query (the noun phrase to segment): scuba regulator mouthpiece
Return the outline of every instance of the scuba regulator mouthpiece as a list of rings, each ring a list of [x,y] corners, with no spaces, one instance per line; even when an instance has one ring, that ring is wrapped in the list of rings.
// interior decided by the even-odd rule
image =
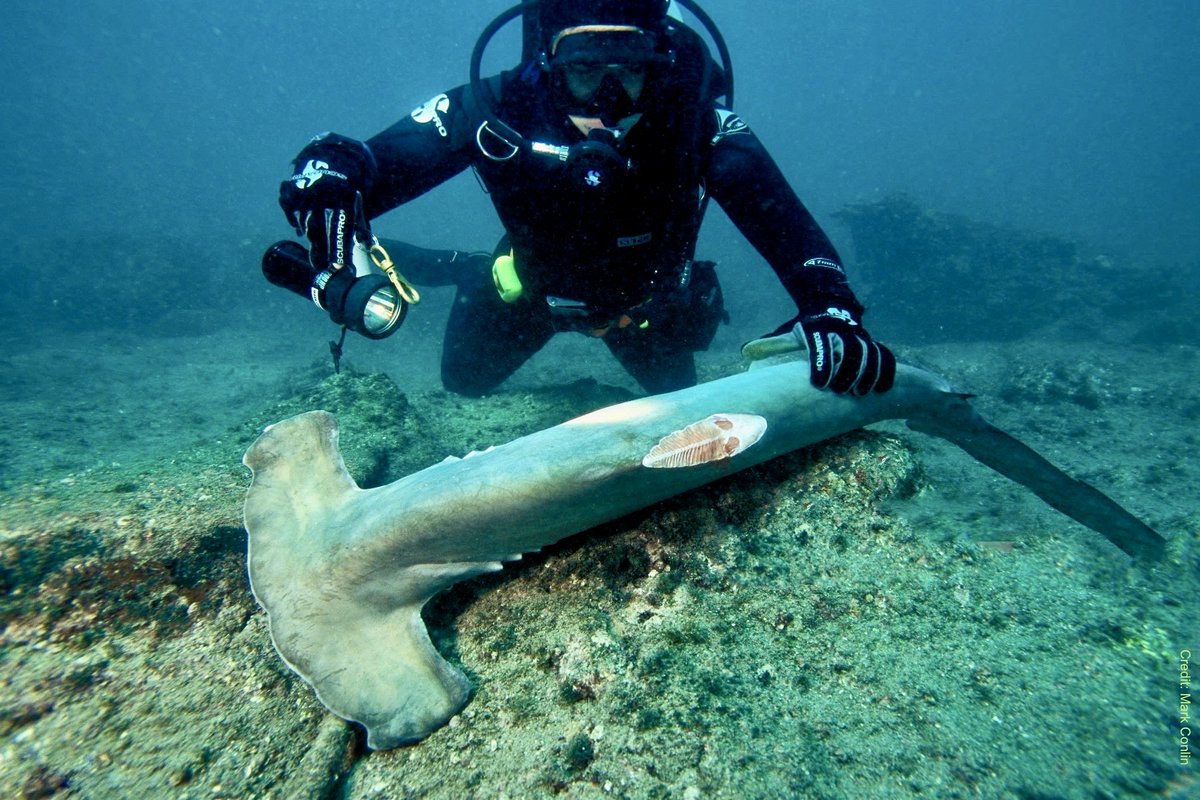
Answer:
[[[629,159],[621,155],[617,148],[617,135],[613,130],[605,128],[595,128],[590,131],[586,140],[569,148],[566,164],[570,183],[592,189],[609,190],[630,167]]]
[[[310,263],[307,250],[297,242],[285,240],[274,243],[264,254],[262,264],[263,276],[271,283],[310,299],[320,308],[327,311],[332,321],[370,339],[383,339],[395,332],[405,320],[409,305],[420,300],[414,288],[400,280],[395,282],[389,276],[360,264],[365,255],[368,266],[375,255],[360,243],[355,242],[355,267],[316,269]]]

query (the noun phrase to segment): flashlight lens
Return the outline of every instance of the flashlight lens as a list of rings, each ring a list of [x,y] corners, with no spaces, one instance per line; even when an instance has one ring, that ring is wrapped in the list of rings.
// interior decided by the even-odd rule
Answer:
[[[363,309],[363,328],[370,336],[384,336],[391,332],[402,321],[405,309],[402,301],[394,287],[388,285],[378,289],[370,295]]]
[[[334,321],[347,326],[358,333],[372,339],[383,339],[396,331],[407,314],[407,304],[383,274],[371,274],[355,279],[351,270],[342,269],[337,271],[326,287],[326,300],[332,304],[330,315]],[[336,278],[344,273],[350,276],[350,287],[336,297],[329,292]]]

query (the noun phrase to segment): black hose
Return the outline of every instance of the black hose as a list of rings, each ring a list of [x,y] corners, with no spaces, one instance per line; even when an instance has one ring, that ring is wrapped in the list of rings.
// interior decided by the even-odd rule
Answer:
[[[675,0],[697,18],[708,32],[717,48],[725,75],[725,89],[724,94],[727,108],[732,109],[734,101],[734,79],[731,55],[723,37],[713,20],[694,0]]]
[[[503,26],[523,13],[526,8],[535,4],[523,2],[506,10],[497,17],[483,30],[474,47],[469,64],[469,87],[476,101],[484,112],[486,123],[492,131],[512,146],[523,148],[526,143],[524,137],[500,119],[493,104],[490,94],[483,85],[480,75],[481,62],[485,51],[490,41]]]

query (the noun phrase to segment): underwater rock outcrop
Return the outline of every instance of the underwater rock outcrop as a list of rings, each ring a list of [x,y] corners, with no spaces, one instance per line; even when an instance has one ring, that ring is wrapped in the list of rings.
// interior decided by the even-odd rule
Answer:
[[[962,215],[936,212],[922,207],[907,195],[893,195],[874,202],[849,205],[832,216],[849,228],[855,249],[851,272],[872,312],[868,320],[874,332],[891,340],[912,344],[975,340],[1008,341],[1043,330],[1061,330],[1072,338],[1118,337],[1124,345],[1136,340],[1190,342],[1198,331],[1188,314],[1164,314],[1167,309],[1178,307],[1186,285],[1195,283],[1194,270],[1165,270],[1095,253],[1059,236],[978,222]]]
[[[430,463],[627,397],[620,391],[590,383],[470,401],[438,393],[405,397],[382,376],[345,374],[293,388],[294,397],[223,436],[160,459],[27,486],[0,499],[0,797],[315,797],[622,796],[626,797],[869,796],[889,787],[933,795],[950,785],[986,795],[1068,790],[1086,778],[1135,793],[1162,789],[1170,775],[1164,749],[1154,743],[1145,675],[1165,666],[1161,633],[1136,596],[1116,596],[1121,574],[1066,538],[1022,543],[1003,554],[915,531],[892,510],[923,485],[911,447],[891,434],[856,433],[766,464],[557,545],[498,574],[462,584],[433,600],[425,617],[436,646],[468,674],[477,690],[468,709],[418,746],[366,754],[353,728],[325,713],[305,684],[278,661],[245,582],[244,534],[237,524],[248,475],[236,463],[263,423],[315,406],[335,410],[346,433],[347,461],[356,479],[386,481]],[[1079,719],[1095,719],[1091,746],[1128,754],[1111,765],[1075,760]]]

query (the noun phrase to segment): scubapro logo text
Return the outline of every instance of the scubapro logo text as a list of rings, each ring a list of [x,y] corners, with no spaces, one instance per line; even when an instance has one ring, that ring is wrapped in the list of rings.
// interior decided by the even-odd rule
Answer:
[[[815,355],[815,367],[817,371],[823,370],[825,358],[825,350],[823,341],[820,333],[813,332],[812,337],[813,347]]]
[[[448,138],[448,131],[440,115],[447,113],[450,107],[449,97],[445,94],[441,94],[432,98],[421,106],[415,109],[411,114],[412,119],[419,124],[433,123],[442,138]]]

